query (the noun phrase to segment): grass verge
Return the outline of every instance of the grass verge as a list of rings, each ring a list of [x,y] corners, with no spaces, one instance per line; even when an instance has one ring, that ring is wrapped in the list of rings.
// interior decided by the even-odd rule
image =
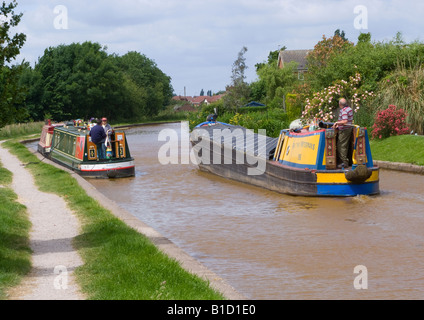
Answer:
[[[424,165],[424,136],[406,135],[402,135],[400,136],[394,136],[381,140],[370,140],[370,144],[372,152],[373,159],[392,162],[409,163],[419,165]]]
[[[31,134],[40,134],[42,128],[44,124],[44,122],[28,122],[30,123],[14,124],[8,125],[2,128],[0,128],[0,140],[4,140],[18,137]]]
[[[10,187],[12,180],[12,173],[3,167],[0,162],[0,300],[6,299],[7,289],[18,284],[24,275],[25,275],[31,270],[31,250],[29,246],[29,232],[31,224],[28,219],[26,208],[25,206],[17,202],[17,196]]]
[[[176,260],[170,258],[163,253],[144,236],[128,226],[103,207],[96,201],[87,195],[85,191],[70,174],[53,166],[40,161],[24,146],[16,141],[8,141],[3,144],[24,163],[30,163],[27,167],[31,171],[40,190],[44,192],[51,192],[63,197],[67,201],[68,205],[78,216],[82,224],[82,232],[74,242],[84,261],[84,265],[78,268],[75,272],[83,291],[90,300],[157,300],[161,299],[170,300],[220,300],[225,298],[210,287],[209,283],[183,269]]]

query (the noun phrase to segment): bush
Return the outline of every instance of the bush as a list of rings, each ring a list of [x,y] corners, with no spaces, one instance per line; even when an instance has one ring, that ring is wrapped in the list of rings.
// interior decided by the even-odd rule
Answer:
[[[270,137],[278,137],[282,129],[286,129],[288,126],[288,118],[286,113],[281,109],[270,109],[266,112],[254,112],[247,114],[242,114],[236,113],[233,117],[229,119],[228,124],[238,125],[253,130],[257,133],[259,129],[266,130],[266,135]]]
[[[264,111],[257,111],[246,113],[236,113],[228,111],[224,108],[220,107],[220,105],[215,103],[208,106],[204,106],[196,112],[189,113],[188,117],[190,130],[192,130],[196,125],[205,121],[208,115],[214,112],[214,107],[217,107],[218,117],[218,121],[230,124],[243,126],[256,132],[260,129],[266,129],[266,135],[272,137],[278,137],[282,129],[288,128],[289,123],[287,115],[283,109],[278,108],[272,109],[268,109]]]
[[[302,113],[302,106],[298,101],[299,99],[297,94],[290,94],[290,93],[286,95],[286,110],[289,122],[290,122],[297,119],[301,117]]]
[[[374,95],[374,92],[362,91],[361,88],[361,81],[362,79],[360,74],[356,72],[355,77],[349,77],[349,81],[341,80],[336,81],[333,86],[328,87],[319,92],[314,93],[312,97],[306,99],[306,104],[305,109],[302,113],[302,119],[306,122],[313,119],[319,119],[328,122],[328,121],[333,122],[337,119],[338,115],[336,111],[339,105],[339,99],[344,98],[351,102],[350,105],[354,113],[359,111],[361,104]]]
[[[422,62],[418,62],[410,68],[407,65],[407,61],[400,62],[395,71],[389,74],[387,77],[380,81],[378,91],[375,102],[377,106],[386,106],[391,104],[403,107],[408,115],[407,120],[411,130],[421,135],[424,134],[424,67]]]
[[[393,105],[389,105],[389,107],[385,110],[378,112],[373,126],[373,131],[372,135],[373,139],[377,138],[381,139],[386,138],[390,136],[408,134],[410,130],[406,123],[406,119],[407,115],[404,110]]]

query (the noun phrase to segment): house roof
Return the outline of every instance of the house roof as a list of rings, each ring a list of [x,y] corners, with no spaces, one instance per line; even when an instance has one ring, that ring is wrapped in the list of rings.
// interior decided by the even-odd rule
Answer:
[[[309,52],[313,51],[311,50],[282,50],[284,51],[280,51],[278,59],[278,67],[283,68],[285,63],[289,63],[293,61],[297,62],[298,64],[298,70],[301,71],[307,70],[307,60],[306,58]]]
[[[179,101],[188,101],[188,97],[183,96],[179,95],[180,96],[174,96],[173,95],[172,100]]]
[[[207,96],[198,96],[194,97],[188,96],[183,97],[179,96],[174,96],[173,99],[175,100],[179,100],[188,101],[192,103],[192,104],[199,105],[206,102],[209,103],[215,102],[221,99],[224,95],[225,94],[219,94],[221,95]]]
[[[213,103],[211,102],[215,102],[221,99],[225,94],[218,94],[220,95],[208,96],[207,98],[208,102]]]
[[[207,101],[207,96],[196,96],[198,97],[194,97],[189,100],[190,101],[194,104],[199,104],[205,101],[206,99]]]

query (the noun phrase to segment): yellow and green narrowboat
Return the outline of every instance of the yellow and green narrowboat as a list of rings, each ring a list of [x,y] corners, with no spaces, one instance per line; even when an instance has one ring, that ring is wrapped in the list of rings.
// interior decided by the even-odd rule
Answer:
[[[98,159],[96,144],[93,143],[89,134],[89,127],[85,126],[75,126],[73,122],[62,124],[52,124],[49,122],[43,127],[41,137],[38,146],[38,151],[48,158],[80,174],[81,176],[89,178],[113,178],[130,177],[135,175],[135,167],[134,160],[131,156],[125,132],[121,131],[113,131],[109,142],[108,157],[104,159]]]
[[[349,197],[360,195],[372,195],[379,194],[379,168],[374,165],[366,127],[353,126],[350,152],[351,166],[347,168],[340,168],[337,164],[336,148],[337,144],[337,131],[329,126],[322,126],[310,132],[308,127],[294,131],[289,129],[282,130],[278,138],[263,137],[244,128],[208,119],[194,128],[191,133],[191,140],[193,151],[200,169],[223,177],[247,183],[282,193],[301,196]],[[258,171],[252,169],[259,168],[261,158],[265,168]],[[252,156],[257,157],[257,162],[252,161]],[[238,142],[244,140],[244,146]]]

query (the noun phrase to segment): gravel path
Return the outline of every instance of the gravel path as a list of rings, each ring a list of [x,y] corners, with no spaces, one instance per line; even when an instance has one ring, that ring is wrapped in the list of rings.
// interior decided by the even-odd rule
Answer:
[[[31,244],[33,268],[28,277],[23,279],[22,284],[9,292],[9,300],[82,300],[86,299],[75,282],[72,271],[83,263],[78,253],[72,246],[72,239],[79,234],[80,227],[77,219],[67,207],[65,201],[56,195],[40,192],[34,183],[34,179],[21,162],[6,149],[1,146],[3,141],[0,141],[0,158],[4,167],[13,173],[13,188],[18,197],[18,201],[26,206],[32,226],[30,237]],[[37,157],[50,164],[69,172],[74,177],[89,196],[98,201],[113,214],[131,227],[147,237],[164,253],[180,262],[182,267],[188,271],[210,282],[211,286],[224,294],[227,299],[234,300],[246,300],[247,298],[237,291],[222,278],[207,268],[158,232],[135,217],[99,192],[89,183],[77,174],[44,158],[36,152]]]
[[[78,221],[72,211],[68,209],[64,200],[56,195],[42,192],[36,187],[32,176],[20,161],[0,145],[0,158],[4,167],[13,173],[13,180],[12,187],[18,196],[18,201],[27,207],[29,218],[32,224],[30,236],[30,245],[33,252],[32,257],[32,270],[28,276],[23,279],[21,285],[12,289],[9,293],[9,299],[14,300],[83,300],[84,298],[74,280],[73,270],[84,263],[72,245],[72,239],[78,235],[80,230]]]

